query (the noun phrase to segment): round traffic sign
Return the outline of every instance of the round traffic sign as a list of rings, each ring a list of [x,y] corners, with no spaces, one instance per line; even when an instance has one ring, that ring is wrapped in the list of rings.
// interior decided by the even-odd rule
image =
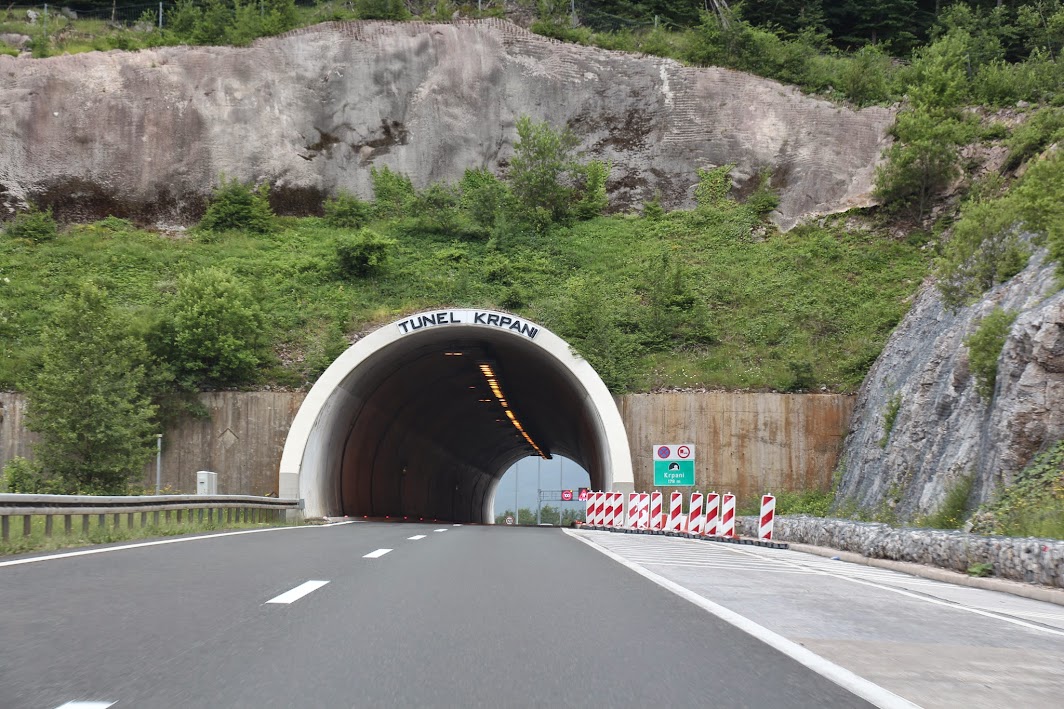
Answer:
[[[657,450],[658,457],[662,459],[666,459],[670,457],[671,451],[669,447],[665,446],[660,446]]]
[[[573,498],[573,492],[570,488],[570,490],[561,490],[561,497],[562,501],[571,501]]]
[[[507,516],[505,519],[505,524],[508,525],[514,525],[514,521],[515,521],[513,516]]]
[[[679,457],[685,459],[690,456],[690,448],[685,445],[678,447],[678,453]]]

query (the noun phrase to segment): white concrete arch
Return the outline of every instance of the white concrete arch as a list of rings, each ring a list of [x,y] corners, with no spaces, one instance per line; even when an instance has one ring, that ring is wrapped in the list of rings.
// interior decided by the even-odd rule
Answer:
[[[279,467],[279,492],[282,497],[303,498],[308,519],[339,514],[396,515],[490,523],[495,487],[510,464],[533,452],[490,390],[480,365],[485,363],[497,376],[508,405],[534,443],[544,451],[562,453],[588,470],[594,488],[633,490],[633,475],[627,435],[614,399],[593,368],[554,333],[515,314],[478,309],[440,309],[409,316],[378,329],[352,345],[320,377],[304,401],[290,428]]]

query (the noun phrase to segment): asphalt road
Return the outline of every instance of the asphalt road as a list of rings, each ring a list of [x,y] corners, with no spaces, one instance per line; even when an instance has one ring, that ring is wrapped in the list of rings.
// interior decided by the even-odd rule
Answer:
[[[862,707],[868,704],[811,670],[556,529],[357,523],[337,526],[283,529],[4,566],[0,559],[0,708],[53,709],[72,701],[113,703],[115,708],[420,706],[427,707],[688,707]],[[328,582],[288,603],[267,602],[310,581]]]

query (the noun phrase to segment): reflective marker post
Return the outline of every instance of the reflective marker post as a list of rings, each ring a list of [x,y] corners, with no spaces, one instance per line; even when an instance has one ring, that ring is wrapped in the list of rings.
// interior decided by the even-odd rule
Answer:
[[[162,433],[156,434],[157,442],[157,464],[156,477],[155,494],[159,495],[161,491],[161,449]]]

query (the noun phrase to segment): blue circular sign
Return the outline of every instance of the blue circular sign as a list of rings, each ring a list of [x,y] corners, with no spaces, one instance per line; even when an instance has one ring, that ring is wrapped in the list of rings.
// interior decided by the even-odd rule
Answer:
[[[669,447],[665,446],[660,446],[657,451],[658,457],[662,459],[666,459],[670,457],[671,451]]]

